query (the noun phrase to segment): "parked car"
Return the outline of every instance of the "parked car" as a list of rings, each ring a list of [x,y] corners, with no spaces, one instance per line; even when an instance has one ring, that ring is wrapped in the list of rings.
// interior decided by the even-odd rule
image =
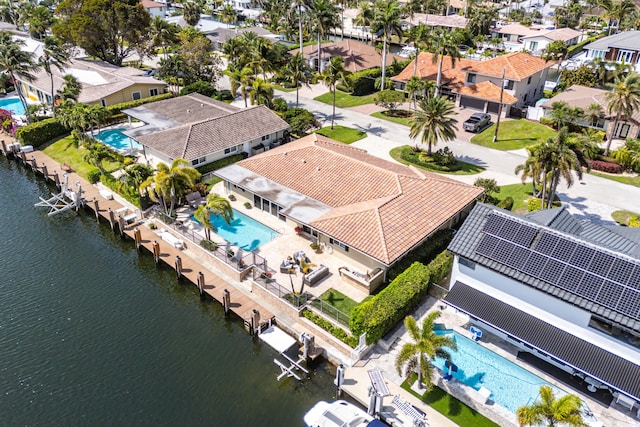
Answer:
[[[491,115],[484,113],[473,113],[463,124],[463,130],[471,132],[478,132],[490,125],[491,119]]]

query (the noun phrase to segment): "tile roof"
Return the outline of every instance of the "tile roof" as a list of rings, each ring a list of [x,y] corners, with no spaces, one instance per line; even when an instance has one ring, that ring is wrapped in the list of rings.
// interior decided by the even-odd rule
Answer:
[[[540,34],[535,35],[535,34],[523,37],[523,39],[537,37],[544,37],[554,41],[560,40],[568,42],[568,41],[581,36],[581,32],[570,28],[561,28],[544,32]]]
[[[240,111],[240,108],[211,98],[197,93],[194,93],[177,97],[145,104],[139,108],[145,109],[182,124],[190,124],[213,118],[221,117],[234,112]]]
[[[68,74],[76,75],[82,86],[78,102],[85,103],[95,102],[136,84],[146,84],[151,88],[155,87],[162,90],[167,84],[152,77],[142,75],[142,71],[131,67],[120,67],[101,61],[92,61],[80,59],[72,59],[61,72],[56,66],[52,68],[55,92],[62,88],[64,81],[63,77]],[[49,74],[40,68],[33,73],[35,79],[29,84],[45,93],[49,94],[51,90],[51,80]]]
[[[558,209],[555,215],[548,213],[541,213],[522,217],[494,206],[477,204],[454,237],[448,249],[452,252],[506,276],[582,308],[625,328],[640,331],[640,312],[634,316],[623,314],[621,306],[615,304],[615,310],[608,300],[609,294],[605,292],[593,294],[589,297],[579,289],[590,285],[579,275],[574,290],[570,291],[517,268],[507,265],[513,258],[501,262],[478,253],[481,242],[486,235],[484,228],[490,215],[495,213],[510,218],[533,229],[536,236],[533,240],[537,249],[537,243],[543,234],[549,234],[553,236],[568,237],[572,242],[588,251],[594,250],[613,261],[620,258],[622,263],[636,265],[636,271],[640,271],[640,242],[627,236],[624,230],[620,227],[620,231],[585,221],[576,224],[567,212]],[[602,280],[618,280],[612,276],[615,270],[611,267],[611,273],[602,274]],[[566,278],[561,286],[574,286]],[[513,234],[507,238],[517,240],[521,235]],[[628,280],[635,280],[640,288],[640,276]],[[628,288],[631,299],[635,292]],[[527,247],[524,252],[531,253],[531,248]],[[585,279],[592,274],[584,274]],[[637,298],[640,305],[640,293]]]
[[[309,225],[359,251],[390,265],[419,242],[442,226],[479,196],[483,190],[436,174],[397,164],[369,155],[365,151],[314,134],[241,161],[237,165],[331,207],[330,211],[314,219]]]
[[[558,102],[565,102],[571,107],[578,107],[584,109],[588,108],[592,104],[596,103],[602,105],[604,116],[609,117],[607,110],[609,103],[607,99],[607,94],[609,91],[602,89],[594,88],[578,85],[572,85],[572,86],[554,96],[540,105],[543,109],[552,108],[553,103]],[[636,123],[640,123],[640,111],[634,111],[634,112],[630,120]]]
[[[140,2],[144,8],[161,8],[166,6],[165,4],[161,3],[151,0],[140,0]]]
[[[503,71],[506,67],[506,72],[505,77],[510,80],[519,81],[523,80],[553,65],[539,58],[524,52],[516,52],[503,55],[484,61],[476,61],[472,68],[474,72],[490,76],[501,77]]]
[[[461,311],[465,312],[498,329],[555,358],[562,360],[574,368],[610,386],[640,400],[640,365],[595,345],[538,318],[471,287],[461,282],[456,282],[444,301]]]
[[[348,71],[353,72],[375,67],[380,67],[382,60],[382,55],[375,47],[358,41],[346,38],[344,41],[339,42],[325,43],[321,44],[321,54],[323,58],[328,58],[338,56],[343,57],[345,67]],[[317,44],[303,46],[303,54],[305,58],[313,58],[317,57]],[[386,60],[387,65],[391,65],[394,60],[403,60],[395,54],[387,54]],[[293,55],[297,54],[300,48],[289,51]]]
[[[460,15],[440,15],[420,13],[414,13],[413,16],[404,18],[404,21],[414,26],[421,24],[427,25],[433,27],[462,28],[466,27],[468,19]]]
[[[501,88],[489,81],[484,81],[479,83],[460,87],[457,91],[459,94],[492,101],[500,102],[501,94]],[[505,91],[502,94],[502,100],[503,104],[512,104],[518,101],[515,97]]]
[[[497,33],[502,34],[509,34],[523,36],[531,36],[540,35],[548,31],[541,28],[532,27],[528,27],[518,23],[514,23],[516,24],[511,24],[500,27],[497,31]]]
[[[136,138],[139,143],[154,149],[166,155],[170,158],[184,158],[190,161],[261,137],[265,135],[288,129],[289,125],[276,114],[264,105],[229,112],[223,115],[157,132],[140,136]],[[178,97],[167,101],[177,100],[183,97]]]

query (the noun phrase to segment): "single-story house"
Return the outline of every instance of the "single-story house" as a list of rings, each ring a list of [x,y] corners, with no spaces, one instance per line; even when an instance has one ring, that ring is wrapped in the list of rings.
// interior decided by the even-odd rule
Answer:
[[[328,253],[354,261],[372,271],[386,270],[439,230],[453,227],[465,217],[483,190],[437,174],[390,162],[368,154],[363,150],[346,145],[317,134],[313,134],[215,171],[216,175],[223,179],[226,193],[248,202],[278,218],[292,227],[300,229],[320,245],[324,245]]]
[[[184,158],[194,166],[200,166],[237,153],[245,153],[249,156],[259,153],[284,142],[288,135],[289,125],[276,114],[264,105],[243,109],[212,99],[197,93],[187,95],[146,104],[122,111],[131,118],[141,121],[145,125],[124,132],[143,146],[145,156],[150,164],[157,165],[160,161],[169,164],[177,158]]]
[[[598,58],[611,62],[631,64],[636,72],[640,71],[640,31],[636,30],[630,30],[601,38],[584,46],[583,50],[578,59],[585,61],[592,61]]]
[[[456,106],[497,114],[501,101],[503,105],[503,115],[508,115],[511,106],[522,107],[533,102],[542,95],[548,69],[552,64],[546,62],[539,58],[524,52],[516,52],[481,61],[465,58],[457,59],[453,67],[449,56],[444,58],[442,69],[442,94],[455,98]],[[421,52],[417,58],[418,64],[416,75],[425,80],[436,81],[438,70],[438,63],[433,61],[433,54],[426,52]],[[404,85],[414,74],[414,63],[413,61],[399,74],[391,78],[399,89],[404,89]]]
[[[406,31],[413,27],[417,26],[421,24],[431,27],[438,27],[451,29],[458,28],[466,28],[468,19],[463,16],[455,14],[451,15],[441,15],[421,13],[414,13],[414,14],[403,19],[401,22],[402,29]]]
[[[208,32],[206,36],[212,43],[214,50],[222,50],[223,45],[233,38],[248,32],[252,32],[259,36],[264,38],[272,42],[280,41],[281,36],[272,33],[262,27],[254,26],[255,27],[231,28],[217,28]]]
[[[608,91],[603,89],[593,88],[578,85],[574,85],[539,105],[544,111],[544,115],[548,116],[551,110],[552,106],[555,102],[565,102],[572,108],[576,107],[585,110],[592,104],[599,104],[602,108],[602,117],[592,123],[588,123],[585,119],[578,122],[579,125],[591,127],[605,132],[607,137],[613,132],[613,137],[617,139],[625,139],[628,137],[636,138],[640,137],[640,111],[635,111],[631,118],[627,120],[619,122],[614,130],[612,125],[614,120],[607,112],[608,105],[607,96]]]
[[[151,0],[139,0],[142,5],[152,18],[159,17],[164,18],[167,13],[167,6],[165,3],[161,3]]]
[[[54,94],[51,93],[51,83],[50,76],[41,67],[33,73],[35,79],[31,81],[19,79],[19,87],[31,102],[44,103],[51,103],[52,97],[64,86],[64,75],[72,75],[83,85],[77,102],[88,104],[97,104],[105,106],[136,100],[164,93],[166,83],[152,77],[143,75],[143,71],[132,67],[119,67],[105,62],[80,59],[72,59],[61,72],[56,66],[51,69],[54,81]]]
[[[628,409],[640,405],[640,229],[616,226],[605,226],[575,217],[564,208],[543,210],[520,216],[491,205],[477,204],[454,237],[448,248],[455,256],[449,292],[443,300],[446,304],[469,315],[472,323],[504,339],[518,348],[518,356],[561,380],[577,379],[573,384],[586,394],[598,392],[605,406],[614,399]]]
[[[376,67],[380,67],[382,63],[382,54],[373,46],[351,39],[346,38],[340,42],[321,43],[321,72],[332,57],[339,56],[343,58],[346,71],[355,72]],[[308,62],[310,67],[314,69],[318,69],[318,49],[316,43],[303,47],[303,56]],[[386,66],[391,65],[394,61],[403,59],[394,54],[388,53],[386,57]],[[291,55],[296,55],[300,49],[298,48],[290,51]]]

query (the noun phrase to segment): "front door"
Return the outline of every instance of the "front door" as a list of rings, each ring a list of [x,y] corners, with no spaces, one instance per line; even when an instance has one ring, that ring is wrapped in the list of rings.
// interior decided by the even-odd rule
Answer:
[[[614,135],[615,138],[624,139],[628,136],[630,128],[630,124],[626,123],[618,123],[618,124],[615,130]]]

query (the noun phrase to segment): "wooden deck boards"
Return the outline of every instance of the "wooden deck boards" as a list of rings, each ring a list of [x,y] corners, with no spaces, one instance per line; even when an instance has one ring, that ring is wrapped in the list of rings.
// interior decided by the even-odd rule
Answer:
[[[157,241],[160,248],[160,260],[175,270],[176,257],[180,256],[182,263],[182,276],[197,286],[199,272],[203,272],[205,285],[203,291],[222,304],[224,290],[227,289],[230,293],[230,310],[243,320],[246,324],[250,324],[253,310],[258,310],[263,323],[274,318],[273,314],[207,268],[188,256],[182,251],[165,242],[162,238],[146,226],[138,226],[141,236],[141,245],[153,255],[153,242]],[[61,165],[43,153],[37,150],[26,154],[26,167],[33,167],[32,159],[35,159],[38,173],[43,174],[43,165],[47,167],[47,179],[53,180],[56,172],[60,181],[63,182],[63,174],[67,173],[69,189],[77,190],[75,183],[80,182],[83,191],[82,195],[86,201],[86,206],[95,213],[93,199],[98,201],[98,215],[110,222],[109,209],[115,211],[125,207],[115,200],[108,200],[101,196],[98,189],[74,172],[64,172]],[[135,226],[127,226],[123,233],[133,240]],[[118,227],[116,213],[114,226]],[[23,160],[18,156],[19,161]]]

